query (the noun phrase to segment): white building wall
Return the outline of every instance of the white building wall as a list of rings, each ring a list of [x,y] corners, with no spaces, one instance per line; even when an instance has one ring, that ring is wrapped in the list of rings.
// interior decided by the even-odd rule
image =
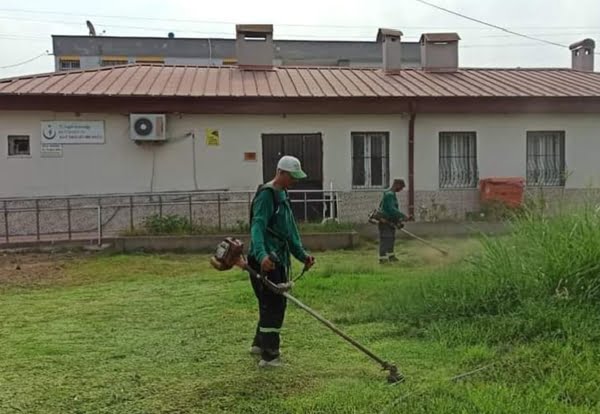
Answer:
[[[41,112],[16,112],[0,111],[0,197],[115,193],[184,190],[194,190],[192,138],[184,136],[192,131],[196,137],[196,158],[198,189],[218,189],[245,190],[254,189],[262,179],[261,133],[322,133],[324,165],[324,184],[327,188],[331,180],[338,190],[351,190],[351,156],[350,135],[352,131],[390,131],[390,176],[407,176],[407,118],[399,115],[308,116],[172,115],[167,116],[167,132],[172,141],[160,146],[137,145],[129,139],[129,115],[84,114]],[[63,158],[40,158],[41,122],[46,120],[104,120],[106,140],[104,145],[63,145]],[[30,135],[31,158],[8,158],[7,135]],[[206,128],[219,129],[221,142],[219,147],[206,146],[204,132]],[[257,162],[250,162],[242,160],[244,152],[257,152]]]
[[[589,186],[600,186],[600,116],[592,114],[554,114],[458,115],[454,114],[442,115],[425,114],[416,116],[415,133],[415,187],[417,191],[435,191],[439,189],[438,149],[439,143],[439,132],[448,131],[475,131],[477,135],[477,153],[480,178],[493,177],[526,176],[526,132],[536,130],[565,130],[565,155],[568,173],[566,188],[585,188]]]

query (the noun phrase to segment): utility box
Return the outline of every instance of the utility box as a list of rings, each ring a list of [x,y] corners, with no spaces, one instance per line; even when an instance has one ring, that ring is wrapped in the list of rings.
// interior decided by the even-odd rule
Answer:
[[[493,177],[480,180],[480,199],[482,203],[493,201],[500,201],[508,207],[515,208],[521,206],[523,203],[525,183],[525,179],[521,177]]]

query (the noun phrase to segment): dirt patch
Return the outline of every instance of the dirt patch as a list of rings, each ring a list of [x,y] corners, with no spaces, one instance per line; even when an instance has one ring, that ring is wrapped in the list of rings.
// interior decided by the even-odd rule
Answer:
[[[65,268],[68,263],[81,256],[80,254],[68,253],[29,253],[25,254],[17,253],[0,253],[0,288],[11,286],[18,286],[47,285],[65,277]]]

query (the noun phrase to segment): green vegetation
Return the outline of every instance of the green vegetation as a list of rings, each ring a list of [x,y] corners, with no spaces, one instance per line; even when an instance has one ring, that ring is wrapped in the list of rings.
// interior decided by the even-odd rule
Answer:
[[[180,255],[106,255],[56,259],[44,270],[23,262],[19,272],[5,264],[0,283],[0,411],[4,413],[504,413],[595,413],[600,411],[600,214],[591,208],[549,219],[540,212],[524,212],[513,222],[513,232],[507,236],[477,240],[434,240],[452,250],[448,259],[413,241],[399,243],[399,265],[379,267],[374,247],[319,255],[317,267],[297,285],[294,294],[379,354],[396,362],[407,376],[407,382],[389,387],[378,366],[290,303],[283,336],[285,368],[261,372],[247,352],[255,326],[256,304],[246,275],[238,271],[218,273],[208,268],[206,256]],[[448,378],[480,368],[486,368],[452,382]]]
[[[239,234],[245,234],[249,233],[249,226],[247,222],[239,221],[234,226],[224,226],[220,229],[215,226],[203,226],[191,222],[187,217],[175,214],[170,215],[168,214],[164,215],[154,214],[147,217],[143,223],[142,228],[123,232],[123,236],[158,235],[192,235],[215,234],[224,234],[228,233]],[[352,231],[354,226],[352,224],[329,221],[322,224],[318,223],[301,223],[298,225],[301,232],[312,232],[316,233],[321,232],[327,233]]]

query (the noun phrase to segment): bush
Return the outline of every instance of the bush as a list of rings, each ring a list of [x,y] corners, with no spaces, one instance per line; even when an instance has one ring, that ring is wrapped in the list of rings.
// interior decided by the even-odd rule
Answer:
[[[434,330],[450,331],[452,325],[468,323],[473,333],[477,332],[482,341],[493,342],[502,339],[513,341],[528,340],[542,336],[549,332],[567,332],[565,324],[573,314],[581,319],[582,310],[597,306],[600,302],[600,213],[588,206],[575,212],[549,217],[539,211],[529,210],[514,218],[511,235],[497,238],[482,238],[482,251],[462,264],[431,275],[396,291],[388,291],[383,301],[371,309],[370,320],[388,319],[420,327],[424,324]],[[556,315],[567,315],[563,319]],[[498,323],[504,327],[498,330]]]
[[[219,228],[218,227],[200,226],[190,222],[187,217],[175,214],[171,215],[164,215],[154,214],[147,217],[143,222],[143,229],[123,232],[125,236],[148,235],[182,235],[186,234],[190,235],[211,234],[247,234],[251,231],[247,221],[238,220],[235,225]],[[308,233],[312,232],[323,233],[332,233],[349,231],[353,230],[353,225],[348,223],[326,222],[322,224],[314,223],[301,223],[298,225],[300,233]]]
[[[187,218],[179,215],[161,215],[155,214],[147,217],[143,223],[144,229],[150,234],[179,234],[194,233],[194,227]]]

